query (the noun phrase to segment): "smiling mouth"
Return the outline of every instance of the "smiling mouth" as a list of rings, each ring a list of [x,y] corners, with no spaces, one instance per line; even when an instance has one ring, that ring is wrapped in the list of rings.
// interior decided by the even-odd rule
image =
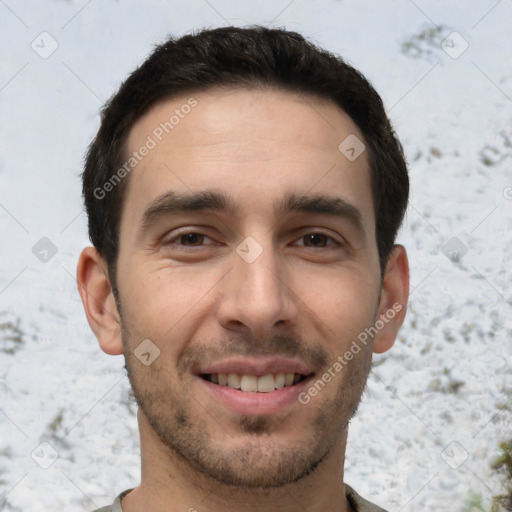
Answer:
[[[213,374],[199,374],[200,377],[214,384],[228,387],[246,392],[261,393],[268,393],[286,387],[292,386],[309,377],[298,373],[277,373],[260,376],[232,373],[227,374],[223,373],[215,373]]]

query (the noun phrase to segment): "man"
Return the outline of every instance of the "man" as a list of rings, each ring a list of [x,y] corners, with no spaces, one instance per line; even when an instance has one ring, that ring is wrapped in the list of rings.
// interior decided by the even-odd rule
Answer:
[[[93,246],[82,250],[76,273],[87,319],[104,353],[124,354],[129,379],[137,401],[142,463],[140,486],[122,493],[106,511],[274,511],[381,511],[342,482],[348,423],[356,412],[371,366],[372,353],[389,350],[404,319],[408,292],[408,266],[405,248],[394,243],[408,200],[408,176],[402,149],[386,116],[380,97],[360,74],[341,59],[307,42],[299,34],[276,29],[223,27],[169,40],[127,79],[103,110],[101,127],[87,154],[82,184]]]

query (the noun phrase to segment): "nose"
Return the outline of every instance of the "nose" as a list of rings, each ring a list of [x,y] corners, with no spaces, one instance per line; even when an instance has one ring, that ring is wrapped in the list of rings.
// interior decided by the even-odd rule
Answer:
[[[233,254],[233,266],[223,283],[219,305],[217,311],[219,322],[225,329],[242,333],[249,331],[252,336],[259,337],[269,336],[275,332],[276,328],[291,328],[298,320],[297,297],[293,291],[293,285],[292,278],[283,260],[270,243],[263,246],[253,240],[246,247],[242,243]],[[261,252],[253,261],[254,251]]]

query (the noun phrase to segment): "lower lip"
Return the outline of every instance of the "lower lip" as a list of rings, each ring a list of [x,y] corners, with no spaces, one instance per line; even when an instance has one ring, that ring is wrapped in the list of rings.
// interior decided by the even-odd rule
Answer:
[[[309,376],[298,383],[293,385],[284,387],[267,393],[259,392],[247,392],[232,388],[228,386],[222,386],[211,382],[200,377],[197,377],[204,388],[216,400],[231,410],[236,413],[247,415],[269,415],[282,411],[294,403],[299,403],[298,396],[310,382],[313,376]]]

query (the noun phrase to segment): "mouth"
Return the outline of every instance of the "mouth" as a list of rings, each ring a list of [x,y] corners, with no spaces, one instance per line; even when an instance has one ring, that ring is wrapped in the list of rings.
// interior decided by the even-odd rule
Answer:
[[[306,375],[294,372],[280,372],[258,375],[243,373],[202,373],[198,375],[198,382],[202,384],[202,390],[218,404],[221,408],[225,408],[237,414],[250,415],[270,415],[283,412],[299,404],[298,397],[303,390],[309,385],[313,378],[313,374]]]
[[[243,358],[235,356],[227,359],[195,368],[194,373],[202,391],[220,406],[238,414],[251,415],[269,415],[283,412],[299,404],[298,396],[311,382],[314,378],[314,369],[301,361],[287,358],[273,357]]]
[[[211,383],[228,387],[232,389],[255,393],[268,393],[297,384],[308,378],[308,375],[304,375],[300,373],[288,372],[289,373],[280,372],[278,373],[269,373],[261,376],[248,374],[228,373],[207,373],[198,375],[203,379]]]

